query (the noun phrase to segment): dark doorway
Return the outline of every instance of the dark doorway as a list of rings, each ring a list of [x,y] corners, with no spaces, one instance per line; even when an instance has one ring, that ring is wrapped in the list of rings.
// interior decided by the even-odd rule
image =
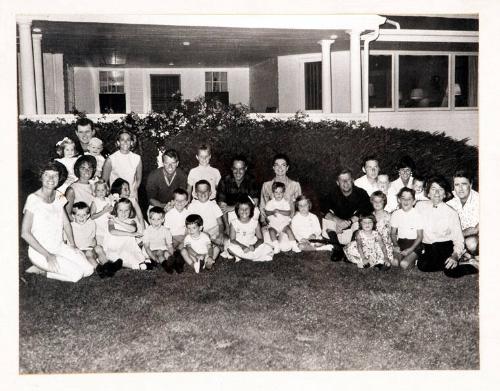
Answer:
[[[99,93],[99,99],[100,111],[102,114],[121,113],[126,113],[126,98],[124,93]]]

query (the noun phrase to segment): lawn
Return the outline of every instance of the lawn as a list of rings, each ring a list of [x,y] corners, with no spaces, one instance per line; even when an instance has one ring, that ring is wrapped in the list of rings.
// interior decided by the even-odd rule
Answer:
[[[393,268],[387,272],[360,270],[350,264],[329,262],[328,253],[280,254],[270,263],[219,261],[214,270],[197,275],[189,269],[180,275],[169,275],[161,270],[146,272],[122,270],[112,279],[102,280],[95,275],[76,284],[70,284],[23,273],[29,264],[23,243],[20,267],[20,373],[157,372],[184,371],[314,370],[479,369],[479,351],[478,276],[469,276],[456,280],[449,279],[441,273],[425,274],[416,270],[408,272]]]

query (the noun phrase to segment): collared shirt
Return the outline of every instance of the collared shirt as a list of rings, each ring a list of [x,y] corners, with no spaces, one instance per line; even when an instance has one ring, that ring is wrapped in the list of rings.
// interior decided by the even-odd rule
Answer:
[[[338,218],[345,220],[349,219],[352,217],[361,213],[373,213],[373,207],[370,202],[370,198],[365,190],[356,186],[353,186],[351,194],[347,196],[344,195],[338,186],[335,186],[326,203],[328,209],[331,209]]]
[[[233,175],[228,175],[222,179],[219,183],[217,190],[217,202],[224,202],[230,206],[234,206],[242,195],[249,195],[253,199],[259,199],[259,190],[257,184],[255,180],[252,176],[245,174],[240,184],[238,185]]]
[[[174,198],[174,190],[178,188],[186,189],[187,185],[187,176],[181,169],[177,168],[173,177],[169,183],[163,166],[152,171],[148,176],[146,186],[146,191],[148,199],[154,199],[162,203],[166,204]]]
[[[438,242],[453,241],[453,252],[460,256],[464,248],[464,240],[458,214],[453,208],[443,202],[434,207],[432,201],[421,201],[416,204],[415,208],[420,214],[422,218],[423,228],[423,243],[428,244]]]
[[[374,192],[379,190],[376,179],[373,184],[369,182],[367,175],[364,175],[354,181],[354,185],[360,188],[365,190],[369,196]]]
[[[462,230],[475,227],[479,224],[479,193],[472,189],[471,188],[469,196],[466,201],[464,205],[462,205],[461,201],[456,195],[453,191],[454,197],[446,203],[458,212]]]

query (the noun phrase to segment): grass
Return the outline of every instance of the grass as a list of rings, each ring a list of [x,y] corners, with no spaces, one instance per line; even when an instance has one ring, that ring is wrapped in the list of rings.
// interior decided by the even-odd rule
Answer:
[[[360,270],[350,264],[329,262],[328,253],[280,254],[270,263],[219,261],[214,270],[197,275],[189,269],[180,275],[169,275],[161,270],[146,272],[122,270],[113,279],[103,280],[94,275],[74,285],[23,273],[29,264],[24,244],[21,251],[20,314],[20,373],[157,372],[182,371],[317,370],[479,369],[478,276],[469,276],[456,280],[449,279],[441,273],[424,274],[416,270],[408,272],[392,269],[385,273],[372,270]]]

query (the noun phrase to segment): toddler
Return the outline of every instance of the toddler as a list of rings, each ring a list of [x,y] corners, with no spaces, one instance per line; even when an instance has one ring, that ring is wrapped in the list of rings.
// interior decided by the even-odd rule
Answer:
[[[90,218],[96,223],[96,236],[97,244],[102,245],[104,235],[107,229],[109,214],[113,209],[114,203],[112,197],[109,197],[109,189],[107,184],[103,179],[98,179],[94,185],[94,196],[90,208]]]
[[[121,266],[127,267],[132,269],[149,270],[153,268],[152,263],[146,260],[136,241],[136,237],[142,237],[142,233],[139,231],[135,219],[136,213],[131,201],[127,198],[120,198],[115,204],[108,220],[108,230],[105,235],[103,245],[106,254],[109,260]]]
[[[181,255],[186,263],[194,269],[195,273],[199,273],[201,269],[205,268],[208,270],[212,268],[216,258],[210,238],[205,232],[202,232],[203,226],[203,220],[201,216],[196,214],[189,214],[186,219],[185,222],[187,234],[184,239],[183,246],[181,250]]]
[[[426,183],[425,178],[419,175],[415,175],[413,178],[413,189],[415,192],[415,200],[416,202],[425,200],[429,200],[429,198],[425,196],[425,192],[424,190],[426,186]]]
[[[386,205],[384,209],[385,210],[390,213],[395,210],[398,206],[397,202],[397,198],[390,190],[390,185],[389,176],[386,174],[379,174],[377,180],[377,185],[380,191],[381,191],[386,195],[387,201]]]
[[[96,168],[95,177],[102,178],[102,171],[105,159],[101,154],[103,150],[103,141],[96,137],[92,137],[89,142],[88,147],[88,152],[84,153],[91,155],[95,157],[97,162]]]
[[[195,186],[198,181],[202,180],[206,180],[210,185],[212,192],[210,196],[210,200],[214,200],[216,197],[216,189],[221,177],[219,170],[210,166],[211,150],[208,145],[203,144],[198,148],[196,158],[199,164],[198,166],[190,170],[187,179],[187,191],[190,197],[196,198],[196,191]]]
[[[273,250],[271,246],[263,242],[262,234],[258,220],[253,219],[255,207],[252,201],[248,198],[246,199],[242,198],[235,206],[235,211],[237,219],[232,221],[230,225],[230,239],[227,251],[235,257],[236,262],[242,259],[257,261],[271,261],[273,256]]]
[[[296,201],[296,208],[298,211],[292,219],[291,222],[291,229],[298,243],[298,247],[303,251],[309,251],[332,250],[332,244],[326,244],[328,240],[323,239],[321,234],[322,232],[318,217],[310,212],[312,205],[310,199],[303,195],[300,195]]]
[[[182,246],[186,233],[185,221],[189,213],[186,207],[188,203],[188,193],[184,189],[178,188],[174,190],[173,206],[175,206],[165,214],[165,220],[164,225],[171,232],[173,245],[174,249],[178,249]]]
[[[212,241],[215,245],[214,250],[214,258],[218,257],[220,250],[219,246],[224,245],[224,225],[222,217],[223,214],[220,208],[214,200],[210,200],[211,186],[209,182],[205,180],[200,180],[195,185],[195,190],[197,199],[194,199],[188,207],[189,214],[197,214],[202,217],[204,224],[204,232],[208,234]]]
[[[135,217],[137,221],[139,230],[142,232],[145,228],[145,223],[143,215],[139,205],[137,199],[131,195],[130,186],[128,182],[122,178],[117,178],[112,184],[110,190],[113,199],[116,201],[121,198],[126,198],[130,200],[135,211]]]
[[[348,261],[354,263],[360,268],[364,268],[373,267],[379,270],[385,270],[389,269],[391,265],[385,245],[380,235],[375,229],[376,223],[376,217],[372,214],[361,214],[359,220],[360,230],[357,231],[355,240],[348,244],[344,249],[344,251]]]
[[[391,226],[391,236],[394,247],[394,255],[393,266],[400,266],[404,269],[408,269],[414,266],[420,251],[420,247],[423,237],[423,223],[422,218],[418,212],[414,207],[415,203],[415,190],[405,187],[398,192],[398,197],[400,208],[393,213],[390,220]],[[413,183],[415,186],[415,178]]]
[[[142,180],[142,161],[140,156],[131,151],[135,147],[136,141],[135,135],[124,129],[119,132],[117,138],[116,143],[118,150],[108,157],[105,161],[103,168],[102,176],[107,182],[111,184],[118,178],[122,178],[128,182],[131,196],[137,200],[138,196],[137,192]]]
[[[74,182],[78,179],[74,171],[74,165],[78,158],[75,151],[75,142],[69,138],[66,137],[56,143],[56,152],[59,158],[54,159],[59,162],[65,166],[68,174],[66,180],[58,189],[63,195],[70,184]]]
[[[384,209],[386,205],[387,199],[385,195],[382,191],[377,191],[371,194],[370,200],[372,204],[374,211],[373,213],[376,219],[376,229],[382,239],[388,254],[389,261],[393,262],[393,247],[390,232],[391,234],[390,218],[391,214]]]
[[[73,220],[71,224],[74,239],[76,247],[84,253],[90,263],[95,267],[99,264],[106,264],[107,259],[103,249],[96,241],[96,225],[94,221],[90,219],[90,208],[85,202],[78,202],[73,204],[72,212]]]
[[[161,265],[167,273],[172,274],[174,270],[174,260],[173,256],[174,250],[172,244],[172,236],[169,230],[163,225],[165,220],[165,211],[160,207],[152,207],[148,214],[150,225],[145,229],[143,239],[143,250],[154,264],[161,264]]]
[[[302,252],[298,246],[291,228],[290,229],[291,215],[291,210],[290,203],[284,198],[285,188],[285,184],[281,182],[273,182],[272,187],[272,197],[266,204],[264,209],[267,220],[269,223],[269,233],[274,251],[275,255],[283,249],[278,242],[278,237],[281,237],[282,233],[285,233],[292,245],[292,250],[295,252]]]

